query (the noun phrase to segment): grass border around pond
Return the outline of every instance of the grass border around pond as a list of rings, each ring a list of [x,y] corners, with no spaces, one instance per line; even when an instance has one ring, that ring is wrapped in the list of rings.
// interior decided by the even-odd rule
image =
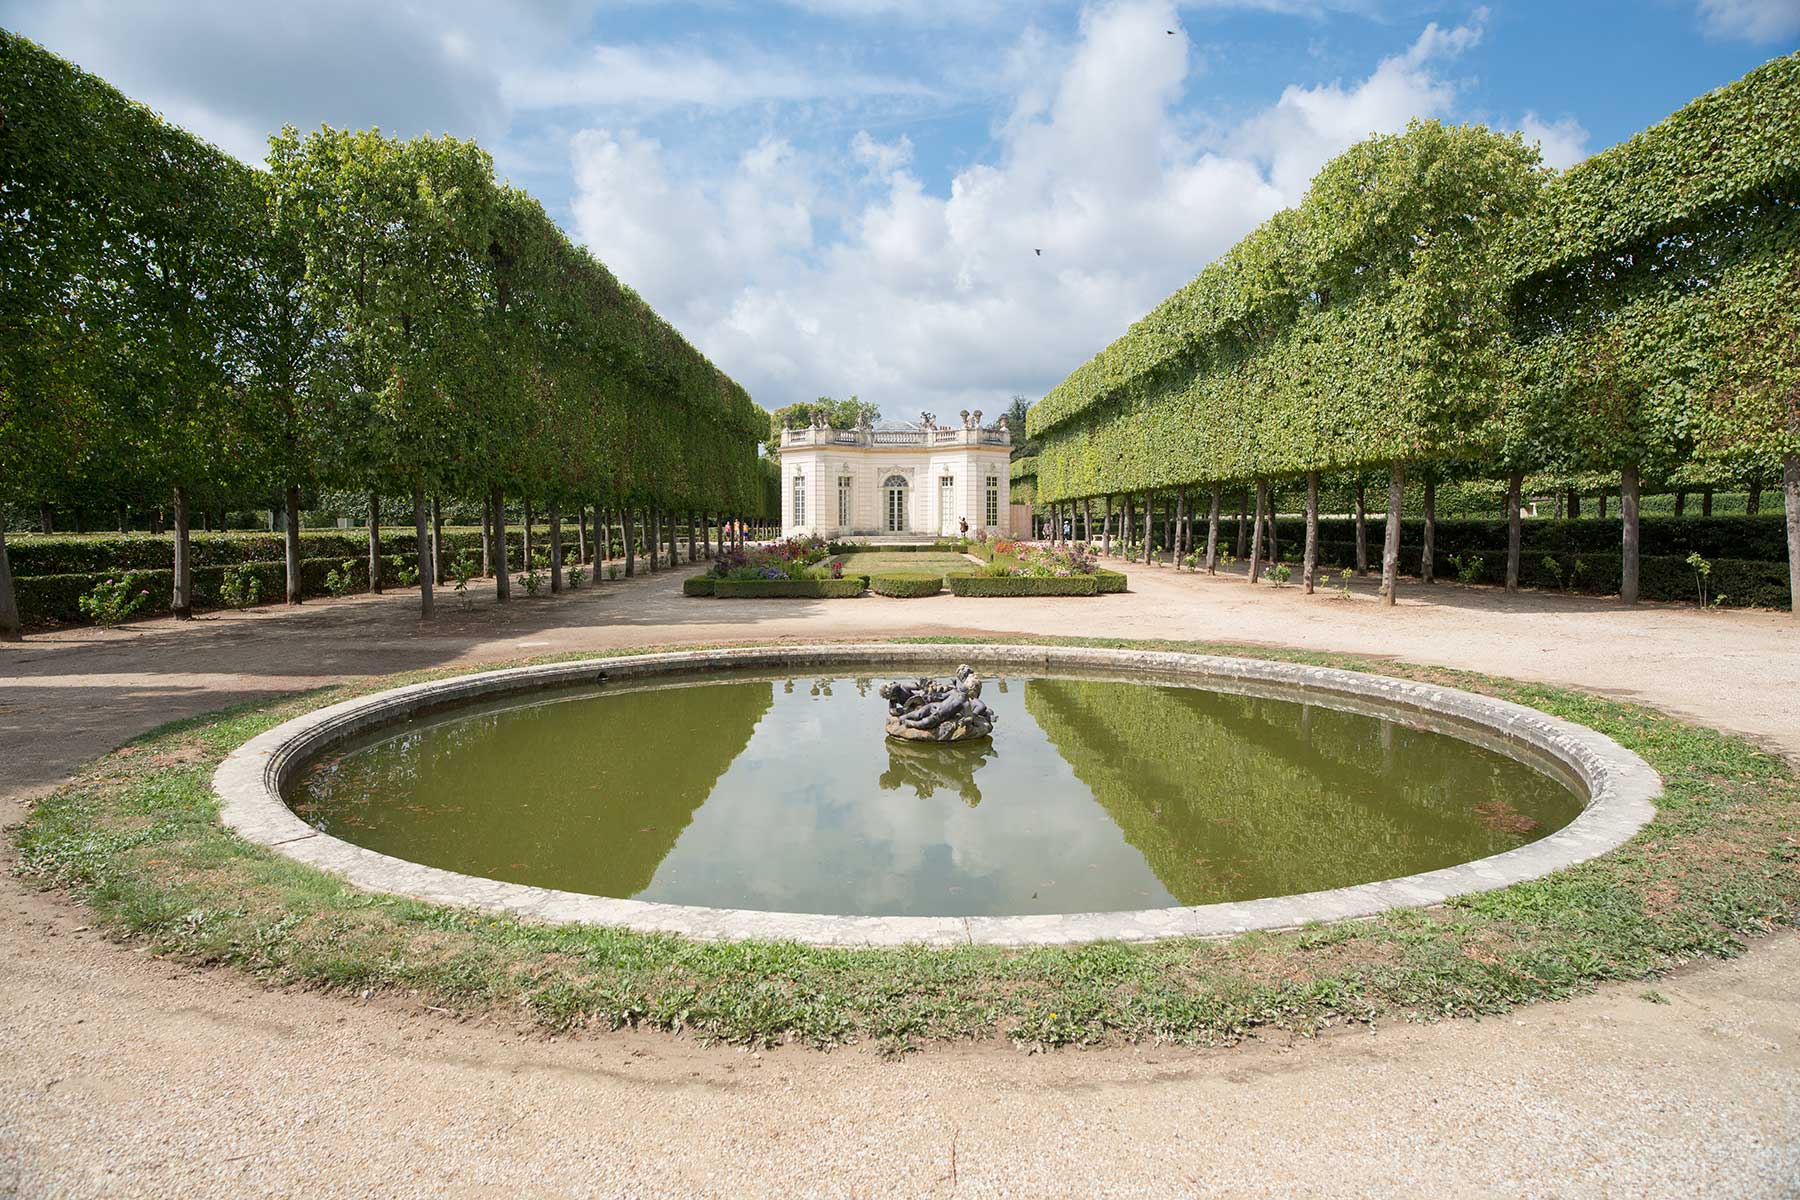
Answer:
[[[1606,980],[1648,978],[1695,959],[1739,954],[1747,937],[1795,922],[1800,906],[1800,787],[1786,763],[1743,740],[1583,692],[1361,658],[1210,644],[1049,638],[1020,641],[1225,654],[1331,666],[1433,682],[1520,702],[1597,729],[1644,757],[1665,778],[1656,818],[1620,850],[1545,878],[1426,909],[1235,938],[1024,949],[990,947],[822,949],[772,942],[699,943],[673,936],[580,926],[541,925],[371,893],[252,845],[220,829],[209,777],[229,750],[286,719],[346,698],[463,670],[415,673],[238,707],[155,730],[85,768],[72,783],[39,801],[15,834],[22,876],[81,899],[110,934],[188,963],[233,965],[272,985],[389,992],[435,1008],[503,1014],[544,1029],[646,1025],[732,1041],[872,1042],[898,1049],[933,1040],[1002,1037],[1031,1046],[1147,1039],[1229,1043],[1262,1026],[1309,1032],[1338,1023],[1496,1013],[1522,1002],[1574,995]],[[537,662],[611,657],[572,653]],[[894,639],[956,645],[970,639]]]

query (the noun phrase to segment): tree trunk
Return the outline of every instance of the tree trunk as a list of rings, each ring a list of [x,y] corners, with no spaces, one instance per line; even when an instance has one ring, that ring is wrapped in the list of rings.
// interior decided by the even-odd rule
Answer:
[[[696,514],[690,510],[687,514],[687,539],[688,561],[690,565],[698,560],[696,550],[696,527],[697,521]]]
[[[1582,498],[1579,490],[1570,487],[1567,494],[1567,518],[1573,520],[1581,518]]]
[[[1760,514],[1760,504],[1762,489],[1761,479],[1751,480],[1748,486],[1746,505],[1746,515],[1753,516]]]
[[[481,533],[481,570],[484,578],[492,574],[493,547],[492,497],[489,495],[482,498]]]
[[[426,499],[423,490],[415,488],[413,495],[414,519],[416,543],[416,560],[420,591],[420,613],[422,619],[430,619],[434,613],[434,587],[430,545],[428,539],[428,516]]]
[[[710,513],[702,512],[696,516],[699,523],[699,536],[698,543],[701,549],[702,558],[711,559],[711,528]]]
[[[1424,486],[1424,514],[1420,576],[1421,583],[1428,584],[1434,583],[1435,558],[1435,523],[1436,479],[1428,478]]]
[[[1102,540],[1102,554],[1109,557],[1112,552],[1112,518],[1113,512],[1112,497],[1109,493],[1103,499]]]
[[[1505,576],[1505,590],[1509,592],[1519,591],[1522,531],[1521,526],[1522,486],[1523,473],[1515,472],[1509,476],[1506,496],[1508,533],[1508,546]]]
[[[1380,602],[1383,606],[1391,607],[1396,603],[1404,481],[1404,464],[1396,460],[1391,466],[1391,472],[1382,561],[1382,576]]]
[[[549,511],[549,535],[550,589],[553,595],[563,590],[563,554],[562,549],[560,505],[553,504]]]
[[[1784,460],[1784,502],[1790,575],[1790,615],[1800,616],[1800,454],[1789,453]],[[7,586],[4,575],[6,569],[3,540],[0,540],[0,628],[4,625],[5,590]],[[1790,417],[1790,424],[1800,420],[1800,413]]]
[[[1240,494],[1240,501],[1236,517],[1235,553],[1237,558],[1244,559],[1248,553],[1248,532],[1246,526],[1246,510],[1248,506],[1248,492]]]
[[[1144,524],[1143,528],[1144,550],[1144,560],[1147,565],[1151,563],[1152,541],[1154,532],[1153,519],[1153,493],[1146,492],[1144,498]]]
[[[534,515],[531,504],[528,500],[522,507],[522,547],[521,570],[528,573],[532,570],[532,526]]]
[[[625,562],[624,574],[628,578],[634,577],[636,572],[636,541],[635,537],[636,513],[632,507],[624,507],[620,512],[623,537],[623,550]]]
[[[1707,488],[1702,490],[1702,515],[1708,517],[1713,516],[1713,504],[1714,494],[1713,489]]]
[[[1172,541],[1174,566],[1178,572],[1181,568],[1187,551],[1186,528],[1187,515],[1186,502],[1186,488],[1178,488],[1176,497],[1174,535]]]
[[[441,585],[446,582],[448,565],[443,543],[443,522],[441,500],[435,494],[430,500],[430,514],[432,526],[432,544],[433,578],[436,584]]]
[[[73,510],[74,532],[78,534],[86,534],[87,528],[86,510],[78,506]]]
[[[578,505],[577,512],[577,567],[584,566],[588,563],[587,512],[585,505]]]
[[[1367,527],[1366,516],[1366,489],[1363,482],[1358,481],[1355,486],[1353,498],[1354,533],[1354,560],[1355,572],[1359,577],[1367,574],[1368,566]]]
[[[1218,543],[1220,528],[1221,490],[1216,486],[1210,490],[1210,497],[1205,559],[1205,569],[1209,575],[1216,574]]]
[[[1620,502],[1622,525],[1621,599],[1624,604],[1635,604],[1639,598],[1640,569],[1639,538],[1639,494],[1640,484],[1639,469],[1635,465],[1623,468],[1621,473]]]
[[[1307,475],[1307,492],[1302,569],[1302,585],[1305,594],[1313,594],[1315,586],[1315,579],[1318,563],[1318,492],[1319,472],[1310,470]]]
[[[1676,490],[1674,497],[1674,515],[1679,517],[1685,515],[1685,507],[1687,495],[1686,491]]]
[[[193,617],[191,579],[189,509],[187,490],[183,485],[174,488],[174,527],[172,614],[179,620],[189,620]]]
[[[510,554],[503,493],[496,490],[490,500],[492,528],[493,557],[496,603],[509,602],[511,593]]]
[[[1268,561],[1272,564],[1280,561],[1280,556],[1276,517],[1278,494],[1275,486],[1270,484],[1266,517],[1266,526],[1268,533]]]
[[[661,509],[653,507],[647,510],[647,525],[649,532],[646,543],[646,564],[649,572],[655,573],[661,568],[662,522]]]
[[[1123,499],[1122,520],[1120,535],[1122,544],[1121,553],[1128,554],[1135,534],[1135,508],[1132,495],[1128,493]]]
[[[48,504],[40,504],[39,509],[40,523],[40,531],[46,535],[55,533],[53,507]]]
[[[368,529],[368,589],[370,594],[378,594],[382,593],[380,538],[380,499],[378,493],[370,491],[368,498],[369,506]]]
[[[1597,517],[1602,520],[1606,519],[1607,513],[1607,504],[1608,496],[1606,491],[1602,490],[1598,495],[1597,500]]]
[[[679,525],[674,513],[670,511],[667,515],[666,525],[668,536],[669,566],[672,571],[679,567]]]
[[[1256,484],[1254,514],[1250,531],[1249,583],[1254,584],[1259,581],[1262,562],[1263,524],[1268,489],[1266,481],[1258,480]]]
[[[129,513],[125,505],[119,505],[117,508],[117,514],[118,532],[122,535],[129,532]]]
[[[9,558],[6,546],[4,522],[0,520],[0,641],[22,641],[22,625]],[[1792,522],[1790,522],[1790,542],[1792,542]]]
[[[298,486],[290,485],[285,490],[284,498],[285,518],[284,542],[286,577],[286,602],[290,605],[302,604],[301,553],[299,531],[299,505],[300,495]]]

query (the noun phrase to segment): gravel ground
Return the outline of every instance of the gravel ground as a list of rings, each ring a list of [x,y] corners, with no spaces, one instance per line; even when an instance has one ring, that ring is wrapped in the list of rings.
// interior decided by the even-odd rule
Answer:
[[[397,1003],[266,991],[230,971],[195,971],[152,960],[88,931],[79,908],[0,878],[0,1195],[29,1196],[614,1196],[1800,1196],[1800,935],[1766,939],[1745,958],[1496,1019],[1260,1041],[1221,1052],[1152,1047],[1026,1055],[1002,1045],[935,1048],[893,1063],[864,1050],[747,1052],[650,1034],[528,1039],[502,1021],[464,1024]],[[18,820],[29,798],[86,759],[159,722],[248,697],[416,667],[485,662],[579,648],[782,637],[798,640],[926,632],[1051,632],[1224,640],[1378,654],[1591,688],[1752,736],[1800,761],[1800,627],[1784,615],[1695,611],[1441,585],[1407,590],[1397,611],[1382,611],[1363,588],[1349,600],[1136,568],[1132,594],[1093,600],[719,601],[680,598],[677,573],[496,609],[485,602],[421,628],[403,595],[44,636],[0,649],[0,821]]]

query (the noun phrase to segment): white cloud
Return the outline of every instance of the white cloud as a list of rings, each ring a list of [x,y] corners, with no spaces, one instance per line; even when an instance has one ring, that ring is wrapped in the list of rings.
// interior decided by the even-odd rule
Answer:
[[[1195,70],[1186,36],[1144,37],[1144,29],[1179,28],[1169,0],[1119,0],[1089,8],[1072,45],[1060,46],[1028,27],[1014,50],[1015,104],[996,130],[996,152],[955,174],[945,195],[928,188],[910,167],[911,145],[858,132],[842,145],[862,176],[774,145],[741,158],[722,179],[684,173],[664,147],[627,131],[588,130],[576,140],[576,233],[770,408],[820,394],[860,394],[892,416],[980,407],[992,413],[1015,391],[1039,395],[1272,212],[1296,201],[1323,161],[1371,132],[1398,130],[1410,117],[1448,114],[1457,91],[1441,69],[1480,38],[1480,21],[1447,29],[1434,25],[1360,81],[1287,88],[1276,103],[1212,145],[1183,135],[1183,91]],[[1533,121],[1553,154],[1577,153],[1585,135],[1575,123]],[[822,220],[826,202],[843,206],[842,219]],[[1034,75],[1025,65],[1055,64],[1054,72]]]
[[[1552,122],[1547,122],[1529,110],[1520,121],[1520,129],[1527,143],[1538,142],[1545,165],[1563,170],[1587,157],[1589,132],[1573,117],[1564,117]]]
[[[745,48],[729,58],[680,46],[598,45],[580,63],[568,69],[547,71],[530,64],[508,74],[501,91],[507,100],[521,108],[632,106],[655,108],[684,105],[723,109],[769,101],[798,101],[830,96],[919,95],[928,90],[915,81],[862,73],[822,73],[803,64],[764,56]]]
[[[1486,10],[1477,10],[1472,24],[1446,30],[1431,23],[1405,52],[1383,59],[1369,77],[1349,88],[1337,82],[1310,87],[1289,86],[1270,110],[1247,122],[1234,142],[1240,153],[1267,165],[1270,178],[1290,204],[1298,200],[1320,166],[1332,156],[1373,133],[1400,129],[1412,117],[1426,118],[1448,114],[1455,98],[1456,86],[1437,72],[1442,60],[1454,57],[1478,42]]]
[[[1761,43],[1779,42],[1800,35],[1800,0],[1700,0],[1698,10],[1704,30],[1712,37]]]

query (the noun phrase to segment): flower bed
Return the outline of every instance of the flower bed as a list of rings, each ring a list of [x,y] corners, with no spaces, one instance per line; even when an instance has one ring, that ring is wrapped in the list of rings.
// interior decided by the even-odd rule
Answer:
[[[859,597],[868,585],[868,580],[862,576],[847,576],[839,578],[778,579],[719,579],[714,581],[712,595],[721,598],[795,598],[828,599]]]
[[[871,575],[869,581],[869,589],[879,595],[895,598],[917,598],[936,595],[942,591],[944,577],[935,574],[894,572]]]
[[[823,598],[846,598],[859,595],[867,586],[867,575],[845,573],[842,557],[833,556],[826,541],[816,538],[793,538],[767,546],[728,550],[718,555],[705,575],[684,580],[683,592],[685,596]]]

